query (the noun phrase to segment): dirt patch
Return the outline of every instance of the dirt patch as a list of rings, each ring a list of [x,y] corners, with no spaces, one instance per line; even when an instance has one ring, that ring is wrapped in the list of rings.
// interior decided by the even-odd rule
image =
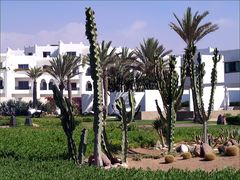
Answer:
[[[216,160],[210,161],[204,161],[203,158],[195,157],[187,160],[183,160],[182,157],[178,156],[176,157],[176,161],[170,164],[166,164],[164,158],[157,159],[149,158],[142,158],[140,161],[136,161],[131,158],[128,158],[128,167],[131,168],[138,168],[156,170],[162,170],[166,171],[172,168],[182,169],[185,170],[185,169],[193,171],[193,170],[200,169],[207,171],[210,171],[218,169],[219,170],[224,168],[231,167],[238,169],[240,169],[240,157],[239,155],[237,156],[230,156],[232,157],[224,156],[217,156]],[[136,152],[139,154],[160,155],[161,155],[161,151],[159,150],[154,150],[139,148],[135,149],[133,149],[132,152]]]

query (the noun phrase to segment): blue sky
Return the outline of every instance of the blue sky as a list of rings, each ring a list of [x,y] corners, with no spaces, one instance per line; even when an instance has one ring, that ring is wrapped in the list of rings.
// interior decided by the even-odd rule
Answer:
[[[26,46],[37,44],[43,45],[57,43],[61,39],[65,44],[70,42],[77,43],[82,42],[88,44],[85,34],[85,7],[92,7],[96,14],[96,20],[98,31],[98,40],[112,41],[113,46],[126,46],[130,48],[138,47],[140,42],[141,44],[144,38],[154,37],[168,49],[172,49],[174,54],[181,53],[185,47],[184,43],[180,38],[169,26],[170,22],[176,22],[173,12],[181,19],[187,7],[191,7],[193,12],[199,11],[200,14],[208,10],[210,14],[205,18],[203,22],[210,21],[219,25],[219,30],[207,36],[197,44],[198,48],[217,47],[222,50],[227,49],[233,49],[240,48],[239,36],[240,32],[239,27],[239,11],[240,1],[56,1],[1,1],[1,52],[5,51],[8,46],[14,49],[18,48],[22,49]]]

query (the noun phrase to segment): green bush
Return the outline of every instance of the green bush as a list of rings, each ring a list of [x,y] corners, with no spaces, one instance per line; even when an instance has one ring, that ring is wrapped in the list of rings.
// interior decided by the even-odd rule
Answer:
[[[226,117],[226,121],[228,125],[240,125],[240,114],[236,115],[238,116],[232,116]]]
[[[185,101],[181,103],[181,107],[189,107],[189,101]]]
[[[230,106],[240,106],[240,102],[230,102]]]

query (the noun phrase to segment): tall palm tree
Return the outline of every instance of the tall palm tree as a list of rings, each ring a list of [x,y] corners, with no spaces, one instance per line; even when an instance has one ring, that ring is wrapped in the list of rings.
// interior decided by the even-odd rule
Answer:
[[[143,64],[139,61],[137,61],[137,57],[135,56],[134,51],[130,51],[130,49],[126,47],[121,48],[121,52],[117,54],[117,58],[110,68],[111,73],[110,74],[111,78],[109,78],[109,81],[114,87],[111,88],[120,91],[124,91],[124,87],[126,91],[126,85],[127,81],[131,81],[131,87],[127,87],[129,88],[133,88],[135,87],[134,78],[133,76],[137,73],[133,73],[137,71],[142,71]]]
[[[135,52],[135,53],[138,58],[142,61],[144,65],[144,69],[145,81],[148,81],[146,87],[147,88],[157,88],[155,87],[156,81],[152,78],[157,76],[158,69],[159,67],[158,66],[160,59],[169,54],[173,51],[171,50],[166,50],[163,45],[159,45],[159,41],[157,39],[151,38],[146,39],[148,40],[144,40],[143,44],[140,43],[140,50],[138,47]]]
[[[172,22],[170,23],[170,27],[183,39],[187,46],[185,49],[185,56],[187,59],[188,63],[188,67],[194,68],[194,57],[196,52],[196,48],[195,46],[197,42],[210,33],[215,31],[219,28],[218,25],[209,22],[202,24],[200,24],[205,17],[210,13],[207,11],[199,15],[198,11],[193,15],[189,6],[186,11],[182,20],[181,20],[174,14],[175,19],[177,20],[178,24],[176,24]],[[195,117],[194,120],[195,122],[200,121],[200,114],[198,108],[197,109],[199,98],[196,93],[196,79],[195,75],[192,74],[190,77],[193,99]]]
[[[31,68],[26,72],[29,77],[33,80],[33,108],[36,108],[37,98],[37,81],[36,83],[37,78],[39,78],[43,73],[43,71],[41,67],[34,67],[32,68]]]
[[[81,63],[81,57],[67,56],[66,55],[66,59],[68,62],[68,67],[69,67],[71,71],[68,72],[67,77],[67,83],[68,97],[71,103],[72,103],[72,90],[71,83],[70,79],[79,74],[80,74],[79,69],[79,67],[83,64],[79,64]]]
[[[100,64],[102,71],[101,75],[103,87],[104,110],[104,118],[105,120],[108,113],[107,104],[108,104],[107,100],[108,94],[107,96],[108,86],[108,76],[109,66],[114,63],[114,62],[116,59],[116,49],[115,47],[111,49],[111,41],[105,43],[105,41],[102,41],[101,45],[99,45],[99,52],[100,60]]]
[[[65,87],[65,83],[67,82],[68,90],[68,97],[70,93],[70,99],[71,97],[70,78],[80,73],[76,70],[78,69],[80,65],[79,63],[81,59],[80,57],[75,57],[68,55],[59,55],[58,57],[54,57],[51,61],[50,59],[50,65],[46,65],[44,66],[44,70],[51,75],[56,79],[59,81],[59,88],[62,95],[63,95],[63,91]]]

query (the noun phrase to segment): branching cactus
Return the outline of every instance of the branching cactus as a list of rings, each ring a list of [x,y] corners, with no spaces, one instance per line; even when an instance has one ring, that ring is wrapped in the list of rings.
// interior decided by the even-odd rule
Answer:
[[[68,158],[71,159],[71,158],[76,162],[74,163],[78,164],[77,156],[77,152],[75,143],[73,137],[73,132],[75,128],[75,124],[74,117],[72,113],[72,106],[68,99],[63,97],[56,85],[53,85],[53,94],[56,105],[60,108],[61,112],[61,116],[60,117],[62,126],[65,133],[67,137],[68,151]]]
[[[197,86],[197,95],[199,98],[200,99],[199,104],[199,109],[201,120],[203,123],[203,139],[206,144],[208,142],[207,129],[207,121],[209,120],[213,107],[214,100],[214,96],[217,80],[217,63],[220,61],[221,57],[219,54],[219,51],[215,48],[212,59],[213,61],[213,66],[211,74],[211,91],[210,96],[208,109],[207,114],[204,107],[203,98],[203,89],[204,85],[203,84],[203,80],[205,73],[204,67],[205,65],[201,60],[201,56],[199,52],[198,55],[197,59],[198,65],[196,65],[196,72],[197,82],[196,80]]]
[[[183,64],[181,72],[181,78],[180,83],[181,81],[180,87],[178,84],[179,76],[175,69],[176,62],[176,58],[174,56],[170,56],[168,70],[165,69],[160,65],[163,64],[163,59],[160,60],[159,73],[158,81],[159,91],[161,95],[166,115],[165,118],[160,107],[156,100],[157,109],[160,116],[161,121],[167,123],[167,137],[168,151],[171,152],[173,148],[174,140],[174,133],[176,118],[177,107],[179,106],[183,92],[184,88],[184,84],[186,75],[186,62],[185,57]]]
[[[81,165],[82,163],[83,165],[85,156],[87,145],[87,129],[84,128],[82,131],[81,137],[80,137],[79,152],[78,160]]]
[[[127,163],[127,159],[128,141],[128,126],[133,119],[134,119],[135,111],[135,102],[134,95],[132,91],[129,91],[128,94],[129,103],[130,107],[130,111],[128,112],[127,113],[125,102],[123,98],[124,97],[120,97],[120,98],[116,100],[116,106],[119,111],[119,112],[121,116],[122,140],[122,161],[123,163]]]
[[[93,128],[94,130],[94,161],[97,166],[101,166],[103,165],[101,157],[101,139],[102,131],[103,111],[103,107],[102,86],[101,79],[100,75],[101,75],[100,61],[98,49],[97,36],[97,30],[95,21],[94,12],[91,8],[86,8],[85,15],[86,13],[86,35],[90,45],[90,60],[91,76],[93,80],[94,96],[93,102],[94,118]]]

